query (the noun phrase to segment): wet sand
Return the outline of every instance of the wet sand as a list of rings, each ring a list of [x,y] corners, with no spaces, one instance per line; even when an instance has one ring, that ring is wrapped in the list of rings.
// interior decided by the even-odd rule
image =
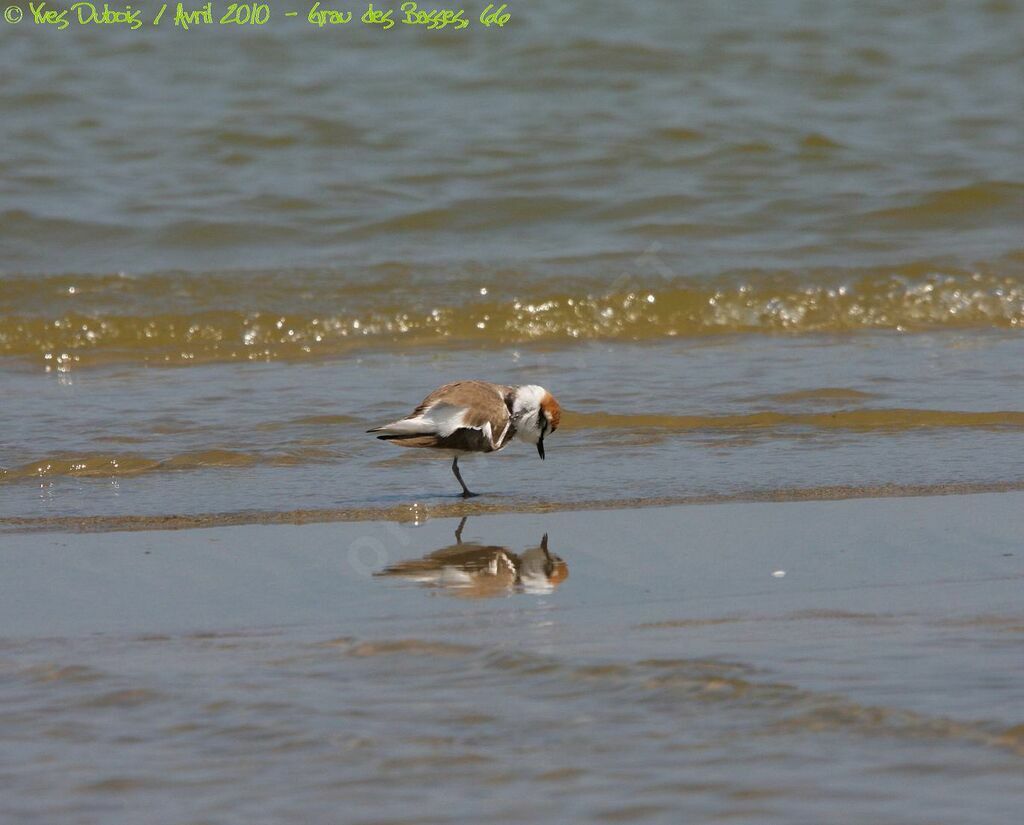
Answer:
[[[251,525],[300,525],[318,523],[388,521],[420,523],[432,518],[455,518],[512,513],[544,514],[569,511],[630,510],[640,508],[763,502],[835,501],[852,499],[956,496],[1021,491],[1024,481],[944,484],[894,484],[867,486],[842,485],[771,490],[754,490],[733,494],[689,495],[585,501],[570,500],[526,501],[488,497],[466,500],[459,496],[385,506],[273,511],[250,511],[173,515],[14,517],[0,518],[0,532],[96,532],[184,530]]]
[[[1015,819],[1024,787],[1024,692],[1021,685],[1022,492],[888,499],[700,504],[617,510],[508,513],[424,521],[215,526],[203,530],[9,534],[2,537],[0,673],[0,817],[6,822],[233,822],[680,821],[794,822],[1003,823]]]

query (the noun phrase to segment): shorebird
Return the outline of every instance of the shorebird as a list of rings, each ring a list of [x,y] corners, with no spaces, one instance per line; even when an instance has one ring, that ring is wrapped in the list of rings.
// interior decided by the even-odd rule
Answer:
[[[458,465],[458,456],[469,453],[489,453],[501,450],[515,437],[535,445],[541,459],[545,458],[544,441],[545,435],[556,430],[560,421],[560,405],[548,391],[537,385],[508,386],[473,380],[445,384],[428,395],[409,416],[386,425],[368,430],[379,438],[406,447],[432,448],[453,455],[452,470],[463,491],[462,496],[466,498],[477,495],[469,490],[462,478]]]

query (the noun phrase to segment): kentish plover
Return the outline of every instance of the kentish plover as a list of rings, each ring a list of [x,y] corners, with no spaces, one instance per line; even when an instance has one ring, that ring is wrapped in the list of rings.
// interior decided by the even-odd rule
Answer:
[[[452,469],[463,490],[463,497],[474,496],[463,481],[458,466],[458,455],[470,453],[489,453],[501,450],[515,437],[535,445],[542,460],[545,456],[544,441],[545,435],[556,430],[560,421],[560,405],[548,391],[537,385],[508,386],[481,381],[460,381],[444,385],[427,396],[409,416],[386,425],[369,430],[380,438],[405,447],[433,448],[453,455]]]

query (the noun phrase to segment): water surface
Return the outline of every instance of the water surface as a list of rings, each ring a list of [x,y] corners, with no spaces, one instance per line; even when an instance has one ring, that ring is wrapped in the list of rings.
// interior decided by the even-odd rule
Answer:
[[[1021,494],[920,496],[1024,488],[1024,99],[1024,7],[1016,2],[786,3],[573,3],[513,9],[514,22],[501,32],[326,31],[281,24],[254,31],[4,27],[0,74],[0,820],[180,823],[506,821],[784,822],[1001,823],[1020,818],[1022,732],[1020,571]],[[376,442],[364,430],[405,413],[438,384],[461,377],[546,385],[566,409],[543,464],[523,445],[464,464],[468,483],[486,495],[465,506],[446,462]],[[802,502],[871,495],[885,500]]]
[[[226,528],[187,532],[7,536],[2,548],[0,675],[0,786],[4,821],[306,822],[607,821],[665,823],[726,818],[739,822],[1005,823],[1014,820],[1022,791],[1021,580],[1021,493],[997,495],[844,502],[715,505],[643,510],[470,518],[456,537],[457,521]],[[545,533],[552,566],[538,562]]]

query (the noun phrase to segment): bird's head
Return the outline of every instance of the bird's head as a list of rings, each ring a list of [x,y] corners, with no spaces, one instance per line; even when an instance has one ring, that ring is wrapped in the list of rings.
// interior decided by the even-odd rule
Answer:
[[[544,388],[536,385],[525,385],[515,388],[512,410],[512,415],[515,422],[517,436],[528,443],[535,444],[541,459],[545,458],[544,439],[547,434],[556,430],[560,422],[560,406],[554,397]]]

